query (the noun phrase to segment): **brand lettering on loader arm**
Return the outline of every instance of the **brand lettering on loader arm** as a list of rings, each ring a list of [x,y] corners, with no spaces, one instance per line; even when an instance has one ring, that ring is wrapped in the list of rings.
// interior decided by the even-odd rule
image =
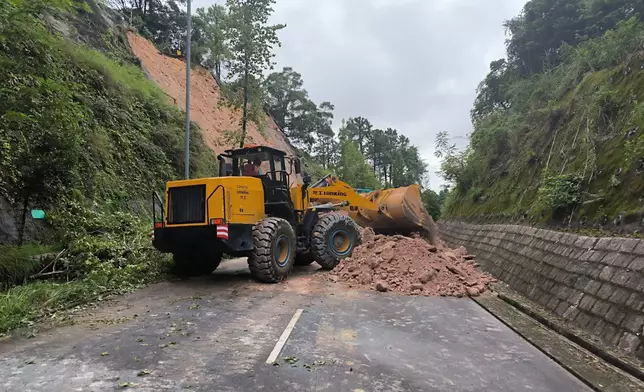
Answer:
[[[316,196],[329,196],[346,197],[349,195],[348,194],[344,192],[334,191],[313,191],[313,195]]]

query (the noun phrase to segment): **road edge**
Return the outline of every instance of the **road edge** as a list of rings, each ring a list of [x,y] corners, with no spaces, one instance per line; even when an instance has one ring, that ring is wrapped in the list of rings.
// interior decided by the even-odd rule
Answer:
[[[546,327],[554,331],[587,350],[605,361],[644,382],[644,370],[636,364],[625,360],[598,344],[591,341],[576,333],[562,323],[553,318],[548,317],[544,315],[534,306],[529,305],[530,302],[526,300],[527,304],[514,297],[515,295],[502,290],[497,291],[498,297],[521,312],[534,319]]]
[[[502,299],[498,296],[489,296],[470,298],[494,317],[571,374],[593,390],[599,392],[637,392],[643,390],[644,383],[638,378],[623,370],[605,362],[596,355],[547,327]],[[544,339],[535,331],[539,328],[559,337],[558,342]],[[569,351],[563,351],[564,344]],[[564,358],[567,352],[569,358]]]

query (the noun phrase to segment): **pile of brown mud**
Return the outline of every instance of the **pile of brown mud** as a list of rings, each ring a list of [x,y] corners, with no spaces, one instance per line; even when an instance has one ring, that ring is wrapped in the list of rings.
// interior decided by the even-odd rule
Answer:
[[[473,255],[469,255],[464,247],[455,250],[448,248],[438,239],[436,247],[420,236],[406,237],[401,235],[389,236],[375,234],[371,228],[363,229],[363,243],[354,250],[352,257],[344,259],[329,275],[329,279],[334,282],[346,282],[351,287],[366,287],[383,292],[388,291],[431,296],[477,296],[491,289],[489,285],[497,280],[480,271]]]

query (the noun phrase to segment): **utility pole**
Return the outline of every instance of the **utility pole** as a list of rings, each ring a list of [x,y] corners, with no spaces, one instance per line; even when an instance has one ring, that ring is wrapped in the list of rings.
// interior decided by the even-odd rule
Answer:
[[[190,90],[191,56],[191,0],[187,0],[187,19],[186,42],[186,107],[185,144],[185,165],[184,172],[185,179],[190,179],[190,167],[189,163],[190,159],[190,96],[191,88]]]

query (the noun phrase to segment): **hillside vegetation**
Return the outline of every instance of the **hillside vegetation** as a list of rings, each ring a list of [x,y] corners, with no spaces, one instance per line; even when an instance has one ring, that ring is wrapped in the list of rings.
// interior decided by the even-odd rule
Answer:
[[[163,270],[164,259],[150,247],[151,212],[151,191],[163,189],[165,181],[178,178],[183,170],[183,130],[185,118],[182,112],[166,103],[166,97],[154,84],[148,81],[138,67],[115,54],[123,51],[105,53],[52,33],[42,21],[43,14],[54,17],[72,14],[85,19],[92,11],[87,5],[55,0],[12,0],[0,2],[0,89],[0,193],[22,216],[23,228],[31,207],[47,210],[50,232],[38,238],[40,243],[55,245],[56,261],[45,265],[25,261],[30,248],[0,250],[0,287],[20,283],[33,274],[58,278],[54,281],[41,282],[11,289],[0,296],[0,332],[28,323],[32,319],[58,308],[89,300],[112,290],[122,290],[153,279]],[[196,175],[214,175],[215,162],[197,130],[193,133],[191,171]],[[94,32],[106,38],[115,31]]]
[[[507,58],[492,63],[490,73],[480,85],[472,113],[474,128],[467,151],[456,151],[445,132],[437,138],[437,155],[443,159],[441,170],[443,175],[453,186],[444,210],[451,217],[481,220],[521,220],[558,226],[573,226],[609,229],[615,231],[640,230],[644,209],[644,7],[642,2],[625,0],[531,0],[520,15],[506,23],[510,36],[507,42]]]

